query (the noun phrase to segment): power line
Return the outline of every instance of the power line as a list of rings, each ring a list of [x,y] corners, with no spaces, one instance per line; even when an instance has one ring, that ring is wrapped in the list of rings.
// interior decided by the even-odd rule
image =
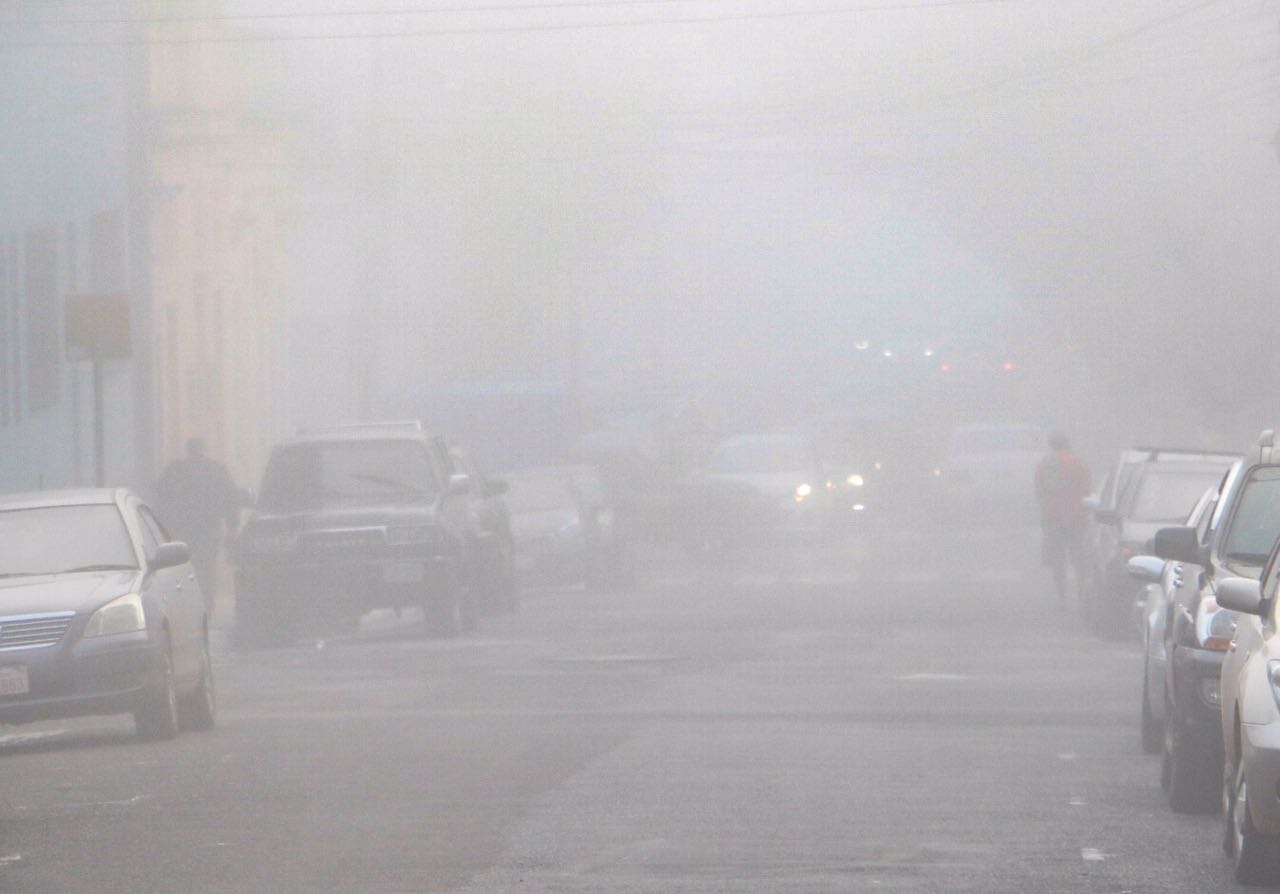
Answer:
[[[1003,5],[1020,0],[937,0],[933,2],[902,3],[898,2],[814,9],[676,17],[642,20],[509,26],[480,26],[325,34],[243,34],[220,37],[160,38],[152,39],[17,41],[0,42],[0,50],[48,48],[106,47],[323,41],[400,39],[404,38],[540,32],[600,30],[673,25],[703,24],[845,15],[880,12]],[[593,3],[581,0],[584,6],[596,6],[667,2],[688,2],[688,0],[606,0]],[[535,10],[541,5],[522,5],[489,8],[481,11],[497,11],[511,9]],[[575,5],[580,0],[564,0],[563,6]]]
[[[117,17],[22,19],[0,20],[0,26],[38,26],[170,24],[183,24],[222,21],[290,21],[385,17],[406,17],[458,13],[580,8],[601,8],[691,3],[697,0],[560,0],[546,3],[531,2],[504,4],[464,6],[380,8],[321,12],[291,13],[198,14],[156,17]],[[860,7],[868,11],[925,8],[937,6],[973,6],[1009,3],[1015,0],[952,0],[941,2],[887,3]]]

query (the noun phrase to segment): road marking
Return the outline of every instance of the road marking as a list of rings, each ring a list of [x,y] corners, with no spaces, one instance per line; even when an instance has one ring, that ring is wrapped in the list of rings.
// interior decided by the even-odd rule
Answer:
[[[1074,796],[1069,799],[1068,804],[1070,806],[1084,806],[1087,802],[1082,798],[1078,796]]]
[[[917,682],[952,682],[970,679],[968,675],[952,673],[939,673],[921,672],[896,677],[895,679],[900,681]]]
[[[1101,862],[1107,859],[1112,855],[1104,853],[1099,849],[1090,847],[1081,849],[1081,857],[1084,862]]]
[[[1056,755],[1059,760],[1066,761],[1073,761],[1077,759],[1078,755],[1072,752],[1063,752]]]
[[[942,576],[940,572],[932,571],[900,571],[893,576],[893,582],[901,584],[915,584],[936,583],[942,581]]]
[[[978,583],[1015,583],[1022,582],[1025,576],[1022,571],[1015,569],[1009,569],[1007,570],[997,570],[980,572],[974,576],[973,580]]]

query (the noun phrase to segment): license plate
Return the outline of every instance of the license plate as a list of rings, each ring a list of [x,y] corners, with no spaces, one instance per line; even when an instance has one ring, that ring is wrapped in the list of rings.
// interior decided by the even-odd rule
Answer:
[[[30,690],[27,667],[23,665],[0,667],[0,696],[5,696],[27,694]]]
[[[383,578],[385,583],[392,584],[402,584],[422,582],[425,578],[425,567],[423,563],[417,562],[400,562],[383,565]]]

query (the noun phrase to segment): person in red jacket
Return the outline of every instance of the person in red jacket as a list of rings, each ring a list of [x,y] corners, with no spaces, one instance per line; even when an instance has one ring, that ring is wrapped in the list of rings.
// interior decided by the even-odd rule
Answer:
[[[1060,601],[1065,601],[1067,589],[1067,564],[1073,565],[1077,589],[1083,584],[1083,549],[1088,515],[1083,501],[1092,491],[1090,471],[1085,461],[1071,451],[1069,439],[1063,432],[1053,432],[1049,439],[1050,453],[1036,466],[1035,489],[1040,511],[1043,540],[1043,562],[1051,568],[1055,588]]]

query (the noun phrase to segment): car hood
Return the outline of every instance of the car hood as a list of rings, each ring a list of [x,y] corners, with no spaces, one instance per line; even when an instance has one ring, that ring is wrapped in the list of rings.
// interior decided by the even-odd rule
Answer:
[[[512,534],[518,539],[541,536],[555,533],[580,521],[579,515],[574,509],[560,509],[536,510],[524,512],[512,512],[511,517]]]
[[[953,472],[961,471],[993,473],[1014,470],[1034,470],[1042,458],[1042,454],[1013,452],[972,453],[948,457],[941,466],[944,470]]]
[[[1120,538],[1123,543],[1130,545],[1140,552],[1146,551],[1150,541],[1154,538],[1156,532],[1162,528],[1180,524],[1176,522],[1153,522],[1125,520],[1122,524]]]
[[[112,571],[108,572],[86,572],[58,575],[46,575],[18,578],[0,579],[0,616],[72,611],[88,614],[114,598],[129,592],[137,586],[139,573],[135,571]]]
[[[745,485],[760,494],[772,498],[794,498],[797,487],[808,482],[816,491],[818,484],[816,478],[802,471],[759,473],[713,473],[706,475],[709,481]]]

